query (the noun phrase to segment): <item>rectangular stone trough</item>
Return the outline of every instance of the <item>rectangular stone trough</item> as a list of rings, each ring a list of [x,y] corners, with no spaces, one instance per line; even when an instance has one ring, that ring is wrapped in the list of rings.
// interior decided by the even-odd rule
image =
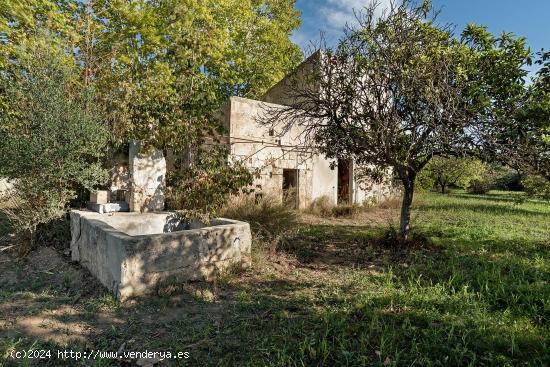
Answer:
[[[198,222],[188,222],[180,220],[172,213],[116,213],[112,215],[102,214],[86,211],[71,211],[71,251],[73,260],[78,261],[96,277],[117,297],[121,299],[154,292],[159,284],[163,282],[209,279],[217,273],[231,266],[249,267],[251,261],[251,235],[248,223],[222,218],[216,219],[208,226]]]

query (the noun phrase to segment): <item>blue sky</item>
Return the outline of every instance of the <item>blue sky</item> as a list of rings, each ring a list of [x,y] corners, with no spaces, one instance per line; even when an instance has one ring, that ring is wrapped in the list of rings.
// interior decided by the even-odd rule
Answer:
[[[456,33],[460,33],[466,24],[471,22],[486,25],[493,34],[506,31],[527,37],[527,41],[533,50],[537,51],[543,48],[550,49],[550,0],[433,0],[434,6],[441,10],[439,21],[445,23],[452,23],[456,25]],[[302,27],[292,35],[292,40],[304,48],[308,46],[310,41],[319,40],[319,31],[324,31],[329,42],[335,42],[347,22],[354,22],[353,8],[359,9],[368,4],[370,0],[297,0],[297,6],[302,13]],[[389,3],[389,0],[379,0],[381,4]]]

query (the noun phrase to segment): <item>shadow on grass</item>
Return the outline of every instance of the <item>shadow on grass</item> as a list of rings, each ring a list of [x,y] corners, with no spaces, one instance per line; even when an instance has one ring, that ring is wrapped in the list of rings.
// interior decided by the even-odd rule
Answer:
[[[370,255],[381,271],[376,276],[340,263],[326,275],[334,279],[334,285],[305,267],[297,269],[303,276],[265,277],[254,270],[215,288],[204,283],[191,283],[171,296],[137,299],[121,304],[100,292],[83,295],[77,284],[52,287],[63,274],[32,273],[40,279],[1,291],[2,315],[20,316],[2,331],[1,353],[11,348],[40,348],[85,350],[134,350],[189,351],[190,360],[170,362],[176,365],[271,365],[275,366],[304,365],[334,366],[345,365],[420,365],[515,364],[546,365],[550,360],[548,345],[548,314],[544,301],[548,295],[547,272],[517,261],[493,259],[489,256],[411,251],[405,259],[409,266],[398,266],[393,258],[382,249],[372,248],[370,235],[363,229],[354,232],[316,227],[309,233],[315,242],[334,243],[346,237]],[[77,336],[74,341],[50,341],[53,334],[43,333],[44,328],[55,329],[55,333]],[[65,361],[53,359],[40,364],[51,365],[87,365],[87,361]],[[209,289],[215,296],[209,300],[201,298],[192,288]],[[120,365],[131,361],[104,360],[101,365]],[[25,309],[21,301],[27,298],[39,305]],[[68,315],[58,311],[66,307],[73,309]],[[40,294],[50,294],[46,299],[36,298]],[[355,256],[343,250],[342,256]],[[20,364],[8,359],[7,365]]]
[[[412,241],[412,246],[394,244],[392,238],[387,238],[388,234],[397,233],[388,227],[382,227],[334,225],[310,225],[302,227],[293,237],[286,240],[281,250],[295,257],[303,264],[314,264],[324,266],[348,266],[361,268],[379,266],[383,264],[394,265],[407,261],[416,252],[437,252],[442,250],[428,241],[424,242]],[[413,236],[418,238],[418,233]]]
[[[493,204],[488,203],[484,204],[480,203],[479,204],[465,203],[425,203],[418,207],[422,210],[431,210],[445,212],[460,210],[493,215],[503,216],[507,216],[511,214],[516,215],[534,217],[547,217],[549,213],[547,213],[521,208],[517,206]]]
[[[448,194],[451,198],[452,197],[483,200],[497,202],[505,202],[513,204],[519,202],[523,202],[530,199],[522,192],[491,192],[484,194],[475,194],[464,192],[453,192]]]
[[[380,239],[387,229],[382,227],[314,225],[301,227],[295,236],[286,240],[281,252],[297,261],[285,270],[255,268],[219,284],[187,283],[162,296],[137,299],[120,304],[107,294],[92,277],[76,265],[61,264],[53,271],[49,267],[36,269],[26,263],[8,262],[5,274],[12,273],[22,280],[12,283],[0,282],[1,318],[0,355],[12,348],[38,348],[115,351],[120,350],[190,351],[189,361],[170,361],[173,365],[272,366],[309,365],[313,366],[462,365],[550,365],[549,298],[548,244],[535,240],[523,240],[522,244],[495,235],[489,239],[464,240],[459,232],[454,232],[435,223],[422,229],[425,237],[436,237],[441,246],[410,248],[380,246]],[[125,365],[136,361],[103,360],[98,365]],[[56,335],[77,336],[73,341],[45,333],[43,329],[56,331]],[[481,210],[476,202],[473,206],[458,202],[466,210]],[[53,359],[42,364],[67,365],[67,361]],[[77,277],[69,269],[79,269],[82,282],[72,282]],[[68,361],[78,365],[88,365],[90,361]],[[19,365],[18,361],[7,359],[7,365]]]

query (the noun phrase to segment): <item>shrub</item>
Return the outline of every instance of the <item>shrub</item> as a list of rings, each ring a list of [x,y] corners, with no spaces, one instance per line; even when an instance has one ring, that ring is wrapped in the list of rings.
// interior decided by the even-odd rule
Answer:
[[[42,223],[37,226],[35,238],[38,243],[45,246],[53,247],[59,250],[63,251],[68,249],[71,240],[70,221],[68,214],[58,218],[57,218],[46,223]]]
[[[492,188],[499,190],[521,191],[523,187],[521,180],[521,176],[517,170],[508,167],[497,165],[493,165],[489,171],[489,176],[492,184]]]
[[[100,166],[108,139],[108,132],[101,120],[99,110],[95,107],[93,90],[80,82],[81,72],[63,52],[50,44],[54,42],[44,35],[38,40],[22,52],[16,69],[9,73],[2,74],[6,87],[3,98],[9,105],[9,114],[5,112],[0,115],[2,125],[0,129],[0,164],[3,174],[14,186],[5,193],[5,199],[11,203],[2,209],[9,219],[12,230],[21,233],[20,238],[27,238],[31,244],[35,242],[35,236],[38,225],[60,217],[66,212],[68,202],[75,197],[79,186],[91,189],[106,181],[108,173]]]
[[[201,149],[195,149],[193,163],[184,166],[174,172],[169,173],[167,182],[168,186],[166,204],[169,209],[177,210],[180,215],[187,218],[196,218],[208,222],[225,205],[230,197],[248,192],[248,187],[253,183],[253,175],[246,167],[238,162],[231,163],[227,162],[228,151],[227,146],[211,146],[209,150]]]
[[[489,191],[491,190],[491,185],[487,180],[479,179],[477,180],[473,180],[468,188],[468,192],[474,194],[479,194],[477,195],[485,194]]]
[[[468,189],[469,192],[475,194],[484,194],[493,189],[500,190],[508,190],[517,191],[522,189],[521,178],[520,174],[516,170],[497,164],[491,164],[486,166],[484,170],[480,174],[479,178],[472,180]]]
[[[525,191],[528,196],[545,200],[550,200],[550,182],[543,177],[539,176],[530,175],[522,180]]]

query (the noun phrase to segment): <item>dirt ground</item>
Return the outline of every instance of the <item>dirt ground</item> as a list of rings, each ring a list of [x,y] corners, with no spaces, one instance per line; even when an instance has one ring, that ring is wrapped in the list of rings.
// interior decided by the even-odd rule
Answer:
[[[122,303],[117,302],[96,279],[77,263],[70,262],[70,252],[48,247],[38,248],[25,258],[19,258],[9,249],[0,252],[0,272],[2,280],[0,291],[0,352],[5,354],[22,346],[41,346],[45,348],[80,348],[84,350],[104,349],[118,351],[160,347],[167,349],[171,346],[180,350],[190,350],[200,361],[209,350],[202,347],[211,338],[210,333],[220,333],[230,320],[247,318],[236,310],[243,301],[243,294],[257,293],[269,295],[276,302],[288,292],[291,285],[306,295],[334,281],[333,273],[341,267],[358,264],[375,272],[383,256],[367,250],[362,258],[361,253],[367,245],[361,246],[361,237],[351,239],[336,231],[330,241],[319,247],[319,241],[307,236],[294,239],[293,245],[276,254],[256,254],[253,268],[243,273],[230,275],[213,283],[196,282],[171,286],[158,290],[158,296],[147,299],[135,299]],[[393,208],[361,213],[353,218],[322,218],[303,214],[301,225],[310,228],[330,226],[336,228],[385,224],[395,219],[396,213]],[[118,364],[133,365],[140,361],[132,360],[117,360]],[[187,331],[174,333],[174,324]],[[63,365],[64,361],[50,361],[49,365]],[[259,314],[250,317],[269,317]]]

